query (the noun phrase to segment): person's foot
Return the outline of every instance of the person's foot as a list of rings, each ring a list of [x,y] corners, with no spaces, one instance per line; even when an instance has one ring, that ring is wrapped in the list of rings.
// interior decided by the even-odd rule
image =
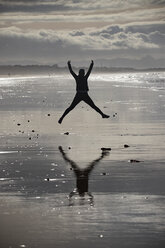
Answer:
[[[102,118],[109,118],[111,116],[104,114],[103,113]]]
[[[59,124],[61,124],[63,119],[61,117],[58,121]]]

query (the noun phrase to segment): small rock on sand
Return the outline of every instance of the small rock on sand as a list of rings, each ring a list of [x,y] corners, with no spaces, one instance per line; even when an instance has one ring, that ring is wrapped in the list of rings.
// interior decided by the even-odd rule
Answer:
[[[69,135],[69,132],[65,132],[64,135]]]
[[[104,151],[111,151],[111,148],[102,147],[101,150]]]
[[[133,163],[137,163],[141,162],[141,161],[133,159],[129,160],[128,161],[128,162]]]
[[[100,174],[104,176],[109,175],[109,173],[103,172]]]
[[[125,144],[124,143],[124,148],[126,148],[131,147],[129,145]]]

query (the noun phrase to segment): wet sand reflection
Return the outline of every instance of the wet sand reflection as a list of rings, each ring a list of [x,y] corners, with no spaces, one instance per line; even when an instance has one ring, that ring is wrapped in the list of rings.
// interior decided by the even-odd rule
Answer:
[[[76,187],[69,195],[69,205],[73,205],[74,203],[72,199],[73,196],[80,196],[80,200],[81,204],[83,199],[84,200],[86,195],[88,196],[88,200],[91,206],[92,205],[94,204],[94,200],[93,196],[91,192],[89,192],[89,187],[88,185],[89,181],[89,177],[91,173],[94,168],[105,156],[109,155],[109,152],[107,151],[102,151],[100,157],[94,160],[90,163],[83,169],[79,167],[77,163],[70,159],[64,151],[62,147],[63,146],[59,146],[59,150],[64,160],[70,164],[72,169],[73,169],[76,179]]]

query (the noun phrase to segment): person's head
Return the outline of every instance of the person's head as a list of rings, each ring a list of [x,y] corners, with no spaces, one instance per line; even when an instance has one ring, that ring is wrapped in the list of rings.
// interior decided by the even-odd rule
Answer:
[[[80,69],[79,72],[79,76],[84,76],[85,74],[85,70],[84,69]]]

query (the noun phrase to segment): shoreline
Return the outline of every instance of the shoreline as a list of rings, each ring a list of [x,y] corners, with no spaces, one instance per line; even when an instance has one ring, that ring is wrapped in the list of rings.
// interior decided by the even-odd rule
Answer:
[[[25,77],[38,76],[36,77],[43,76],[52,76],[65,74],[69,74],[68,68],[60,68],[57,70],[44,70],[37,71],[26,69],[26,65],[25,67],[23,66],[17,69],[14,68],[14,66],[8,67],[5,70],[6,71],[7,69],[7,72],[1,72],[1,70],[4,71],[0,65],[0,78],[20,77],[24,76]],[[103,68],[94,68],[92,74],[110,74],[127,73],[131,73],[133,74],[137,73],[158,72],[165,72],[165,68],[150,68],[146,69],[120,68],[121,69],[117,68],[112,69],[110,68],[105,69]],[[76,71],[78,71],[78,68],[72,68]]]

